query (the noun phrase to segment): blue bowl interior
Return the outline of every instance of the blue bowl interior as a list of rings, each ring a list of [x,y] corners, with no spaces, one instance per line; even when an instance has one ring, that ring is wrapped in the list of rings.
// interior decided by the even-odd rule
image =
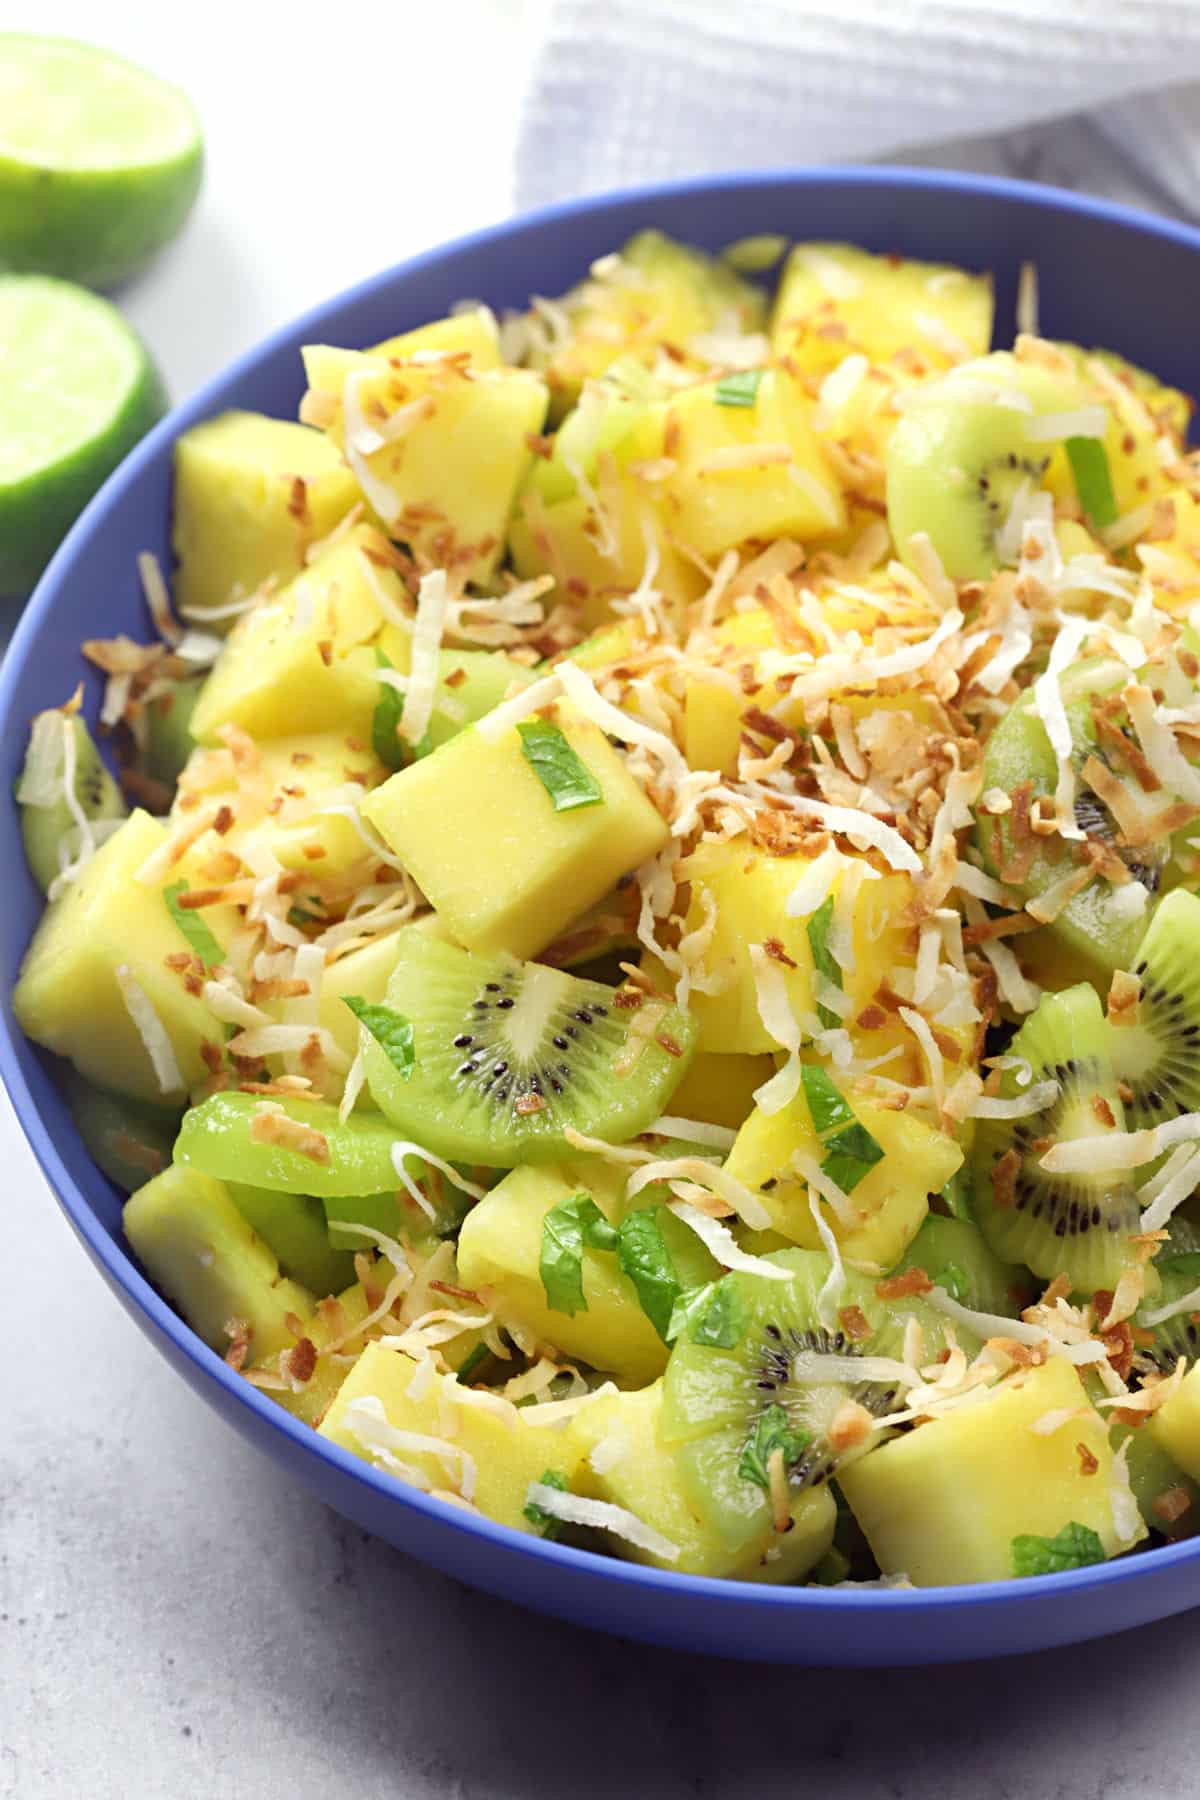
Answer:
[[[168,569],[172,443],[187,427],[232,405],[294,417],[303,388],[299,346],[315,340],[360,346],[441,315],[462,298],[481,298],[498,310],[566,289],[594,259],[649,224],[711,249],[760,231],[853,241],[874,249],[992,269],[996,280],[998,345],[1010,341],[1019,267],[1027,259],[1038,266],[1042,333],[1113,348],[1188,392],[1200,391],[1200,343],[1193,318],[1200,285],[1200,233],[1104,204],[1017,183],[893,169],[733,176],[577,202],[494,228],[381,274],[288,326],[171,414],[125,462],[78,522],[38,587],[0,671],[0,781],[12,789],[34,712],[62,701],[82,674],[89,718],[94,719],[102,684],[77,654],[82,639],[124,631],[141,640],[150,635],[133,563],[138,550],[152,550]],[[0,808],[0,861],[9,885],[0,920],[0,1067],[24,1128],[72,1224],[116,1294],[183,1375],[235,1425],[355,1521],[463,1578],[580,1622],[689,1648],[791,1661],[885,1663],[997,1654],[1067,1642],[1163,1616],[1200,1600],[1200,1542],[1053,1580],[911,1594],[762,1589],[661,1574],[526,1539],[397,1486],[317,1438],[237,1378],[196,1339],[146,1283],[120,1237],[120,1198],[85,1153],[54,1084],[52,1062],[25,1041],[11,1019],[11,987],[42,904],[22,857],[16,807]]]

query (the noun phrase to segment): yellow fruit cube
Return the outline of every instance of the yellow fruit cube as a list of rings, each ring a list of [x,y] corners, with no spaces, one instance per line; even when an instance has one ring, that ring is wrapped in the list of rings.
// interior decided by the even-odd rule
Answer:
[[[674,617],[681,619],[684,607],[704,590],[704,581],[698,570],[671,545],[664,520],[632,475],[619,476],[600,498],[605,514],[599,522],[592,502],[576,492],[549,504],[535,487],[523,489],[508,535],[514,569],[525,579],[547,574],[555,578],[554,600],[576,604],[586,627],[594,631],[612,619],[611,603],[637,589],[652,553],[656,563],[652,585],[665,598]]]
[[[520,958],[532,957],[611,889],[622,875],[656,853],[667,842],[668,828],[601,730],[560,707],[558,722],[571,748],[601,788],[602,802],[560,812],[523,752],[521,735],[513,726],[494,739],[472,726],[368,795],[361,809],[445,920],[454,938],[471,951],[506,951]]]
[[[849,1091],[844,1097],[884,1154],[854,1186],[848,1197],[853,1220],[845,1220],[828,1204],[821,1211],[848,1258],[889,1270],[898,1262],[927,1216],[929,1195],[938,1193],[963,1162],[963,1150],[952,1140],[908,1111],[899,1114]],[[774,1230],[802,1248],[818,1250],[823,1247],[809,1203],[807,1182],[795,1172],[793,1158],[804,1155],[820,1166],[824,1155],[803,1090],[785,1108],[771,1115],[756,1108],[742,1127],[726,1162],[729,1173],[760,1194]]]
[[[386,545],[370,527],[359,525],[328,546],[280,595],[261,604],[237,622],[199,696],[191,720],[191,732],[199,744],[217,743],[223,726],[233,723],[257,739],[317,731],[349,731],[369,742],[371,719],[380,693],[374,656],[365,646],[379,631],[384,619],[379,593],[397,607],[406,592],[394,568],[372,559],[386,553]]]
[[[773,1583],[795,1582],[803,1577],[831,1545],[837,1509],[827,1485],[800,1493],[792,1507],[792,1527],[781,1535],[767,1522],[761,1534],[735,1553],[729,1550],[716,1530],[697,1514],[679,1477],[673,1450],[662,1443],[657,1429],[662,1402],[662,1382],[657,1381],[642,1390],[601,1396],[583,1408],[572,1423],[569,1434],[582,1454],[576,1478],[577,1491],[629,1510],[677,1548],[678,1556],[661,1556],[614,1536],[613,1547],[632,1560],[681,1573]]]
[[[419,560],[431,566],[454,568],[473,581],[487,580],[499,563],[516,494],[531,461],[530,438],[541,432],[548,396],[544,382],[528,370],[505,368],[479,369],[450,355],[439,357],[427,350],[404,356],[353,353],[315,345],[303,351],[309,386],[304,415],[319,419],[348,460],[370,506],[392,535],[408,544]]]
[[[320,433],[301,424],[233,410],[184,432],[176,443],[173,542],[178,568],[173,582],[176,603],[189,612],[220,609],[253,592],[272,576],[283,586],[302,570],[308,548],[331,532],[359,498],[357,485],[332,444]]]
[[[1188,1476],[1200,1481],[1200,1365],[1196,1365],[1186,1373],[1179,1388],[1152,1417],[1147,1428],[1157,1442]]]
[[[222,1046],[225,1032],[202,999],[196,966],[188,958],[189,947],[164,900],[164,888],[186,878],[194,864],[186,858],[146,885],[136,880],[139,870],[168,837],[164,826],[139,809],[133,813],[43,914],[22,965],[12,1000],[19,1025],[35,1042],[69,1059],[83,1075],[103,1088],[149,1101],[178,1097],[209,1074],[202,1047]],[[149,1005],[169,1043],[179,1079],[157,1074],[145,1038],[130,1009]],[[229,944],[240,919],[234,907],[207,908],[204,921],[223,948]]]
[[[1127,1484],[1117,1472],[1105,1422],[1091,1407],[1074,1366],[1053,1356],[1047,1363],[1010,1378],[979,1403],[948,1413],[888,1442],[839,1472],[838,1481],[885,1575],[906,1574],[917,1587],[1003,1580],[1015,1574],[1013,1539],[1024,1536],[1053,1538],[1074,1522],[1096,1533],[1109,1558],[1131,1548],[1147,1534]],[[1054,1416],[1064,1412],[1069,1415],[1050,1429]]]
[[[870,362],[883,363],[915,352],[927,369],[938,370],[986,353],[990,346],[993,311],[991,276],[972,275],[960,268],[872,254],[856,247],[834,243],[808,243],[795,246],[782,273],[769,330],[773,352],[807,374],[825,374],[851,353],[864,353]]]
[[[754,1091],[773,1076],[775,1066],[771,1056],[734,1055],[706,1053],[695,1056],[671,1098],[671,1113],[674,1117],[713,1124],[735,1130],[743,1124],[754,1107]]]
[[[371,1342],[356,1361],[319,1427],[321,1435],[372,1465],[425,1490],[457,1496],[494,1521],[528,1533],[539,1529],[524,1516],[529,1486],[551,1470],[571,1485],[579,1455],[568,1435],[529,1425],[514,1406],[509,1417],[472,1403],[470,1393],[451,1375],[435,1375],[431,1383],[419,1379],[418,1363],[405,1354]]]

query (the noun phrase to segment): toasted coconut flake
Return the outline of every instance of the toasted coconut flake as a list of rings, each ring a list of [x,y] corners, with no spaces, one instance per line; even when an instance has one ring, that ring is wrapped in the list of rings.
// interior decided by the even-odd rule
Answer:
[[[1059,1084],[1052,1079],[1031,1085],[1025,1092],[1010,1099],[982,1096],[975,1100],[966,1116],[976,1118],[1001,1119],[1015,1119],[1030,1116],[1044,1110],[1054,1104],[1059,1094]]]
[[[115,977],[126,1009],[143,1043],[161,1093],[178,1093],[186,1086],[168,1033],[147,994],[127,964],[121,963],[115,968]]]
[[[624,1539],[662,1561],[677,1562],[680,1552],[678,1546],[629,1510],[615,1504],[563,1492],[539,1482],[531,1482],[527,1491],[527,1504],[535,1505],[552,1516],[564,1522],[606,1531]]]
[[[790,1281],[795,1278],[793,1271],[741,1250],[727,1227],[683,1199],[671,1201],[669,1210],[700,1239],[723,1268],[774,1280]]]
[[[770,1216],[759,1197],[722,1167],[698,1157],[685,1156],[674,1158],[648,1161],[630,1176],[626,1190],[629,1197],[658,1182],[688,1181],[719,1196],[751,1229],[766,1229],[770,1223]]]
[[[249,1135],[253,1142],[280,1147],[293,1151],[320,1165],[327,1165],[332,1161],[328,1138],[318,1130],[290,1117],[268,1102],[257,1110],[250,1122]]]
[[[411,1481],[414,1477],[407,1465],[400,1463],[394,1453],[433,1455],[440,1461],[451,1479],[457,1478],[457,1490],[463,1499],[471,1499],[474,1493],[477,1471],[475,1460],[464,1448],[444,1438],[400,1430],[389,1423],[382,1400],[376,1395],[361,1395],[345,1408],[342,1422],[363,1448],[390,1470]],[[415,1485],[428,1485],[419,1479]]]
[[[399,724],[399,732],[410,745],[417,744],[427,731],[432,712],[438,676],[438,655],[441,645],[448,601],[447,577],[444,570],[437,569],[423,575],[419,588],[416,620],[412,637],[410,671]]]

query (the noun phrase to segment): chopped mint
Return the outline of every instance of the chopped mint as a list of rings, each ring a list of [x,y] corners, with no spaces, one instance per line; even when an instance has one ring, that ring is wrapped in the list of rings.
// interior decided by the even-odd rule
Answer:
[[[1107,452],[1100,438],[1075,436],[1066,438],[1065,446],[1081,507],[1092,524],[1099,529],[1112,525],[1119,517]]]
[[[200,959],[206,969],[211,969],[224,962],[224,951],[205,921],[197,910],[180,906],[180,897],[188,888],[188,882],[182,879],[164,890],[163,898],[174,922],[191,948]]]
[[[951,1217],[970,1223],[973,1222],[970,1202],[971,1182],[965,1164],[950,1177],[940,1193],[940,1197]]]
[[[414,1028],[406,1017],[383,1004],[368,1002],[362,996],[344,995],[343,1001],[384,1051],[392,1065],[404,1080],[410,1079],[415,1064]]]
[[[932,1277],[935,1286],[942,1288],[951,1298],[961,1304],[970,1304],[970,1289],[968,1279],[963,1269],[955,1263],[948,1263]]]
[[[289,909],[287,917],[289,922],[298,929],[302,929],[311,924],[324,922],[321,916],[297,904],[293,904]]]
[[[723,378],[716,385],[714,397],[717,405],[749,409],[755,406],[759,387],[765,373],[762,368],[734,373]]]
[[[459,1367],[456,1374],[456,1378],[459,1383],[465,1384],[478,1367],[487,1359],[489,1352],[487,1345],[479,1342]]]
[[[642,1308],[664,1342],[668,1342],[675,1307],[682,1290],[682,1285],[658,1222],[659,1206],[631,1211],[622,1222],[618,1234],[618,1258],[621,1269],[633,1283]]]
[[[768,1492],[770,1485],[769,1461],[776,1451],[782,1450],[785,1465],[789,1466],[797,1461],[811,1440],[811,1433],[792,1427],[788,1414],[780,1404],[774,1402],[760,1413],[743,1449],[738,1466],[738,1475]]]
[[[1106,1557],[1101,1539],[1093,1529],[1072,1520],[1053,1538],[1031,1535],[1019,1535],[1012,1540],[1012,1568],[1015,1576],[1022,1577],[1061,1572],[1104,1562]]]
[[[821,1066],[804,1064],[801,1070],[802,1082],[815,1133],[820,1137],[833,1130],[855,1125],[856,1116],[832,1079]]]
[[[742,1340],[747,1322],[744,1307],[732,1285],[723,1279],[681,1291],[673,1307],[667,1335],[671,1343],[685,1334],[692,1343],[711,1347],[733,1348]]]
[[[551,799],[555,812],[565,812],[603,803],[604,797],[600,785],[575,751],[560,728],[551,721],[537,719],[521,722],[518,726],[523,754]]]
[[[877,1141],[861,1123],[857,1121],[826,1141],[821,1170],[847,1195],[884,1156],[884,1151]]]
[[[523,1515],[527,1521],[541,1529],[542,1536],[553,1541],[561,1535],[564,1523],[535,1502],[529,1501],[523,1509]],[[546,1470],[540,1478],[539,1485],[563,1492],[570,1491],[566,1477],[556,1470]]]
[[[539,1272],[549,1308],[573,1317],[576,1312],[588,1310],[584,1293],[582,1258],[585,1247],[608,1250],[617,1249],[618,1234],[605,1218],[590,1194],[581,1190],[559,1202],[544,1216],[539,1261]]]
[[[830,894],[808,920],[806,929],[815,973],[823,976],[835,987],[842,987],[840,970],[828,947],[828,935],[833,916],[834,900]],[[817,1011],[820,1022],[824,1028],[836,1028],[842,1021],[830,1008],[818,1004]]]
[[[377,758],[393,773],[430,754],[434,747],[428,730],[415,747],[400,736],[399,728],[405,696],[389,683],[381,681],[379,696],[372,717],[372,747]],[[376,662],[379,667],[391,669],[393,665],[385,653],[376,646]]]

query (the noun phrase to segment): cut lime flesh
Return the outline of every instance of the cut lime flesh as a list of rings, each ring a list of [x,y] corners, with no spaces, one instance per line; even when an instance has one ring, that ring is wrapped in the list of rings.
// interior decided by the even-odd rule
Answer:
[[[27,593],[72,521],[103,481],[166,408],[166,392],[141,342],[109,303],[83,289],[46,277],[0,276],[0,595]]]
[[[200,188],[203,158],[201,134],[190,104],[178,90],[109,52],[67,40],[0,33],[0,269],[54,274],[97,287],[112,287],[136,274],[181,228]]]

